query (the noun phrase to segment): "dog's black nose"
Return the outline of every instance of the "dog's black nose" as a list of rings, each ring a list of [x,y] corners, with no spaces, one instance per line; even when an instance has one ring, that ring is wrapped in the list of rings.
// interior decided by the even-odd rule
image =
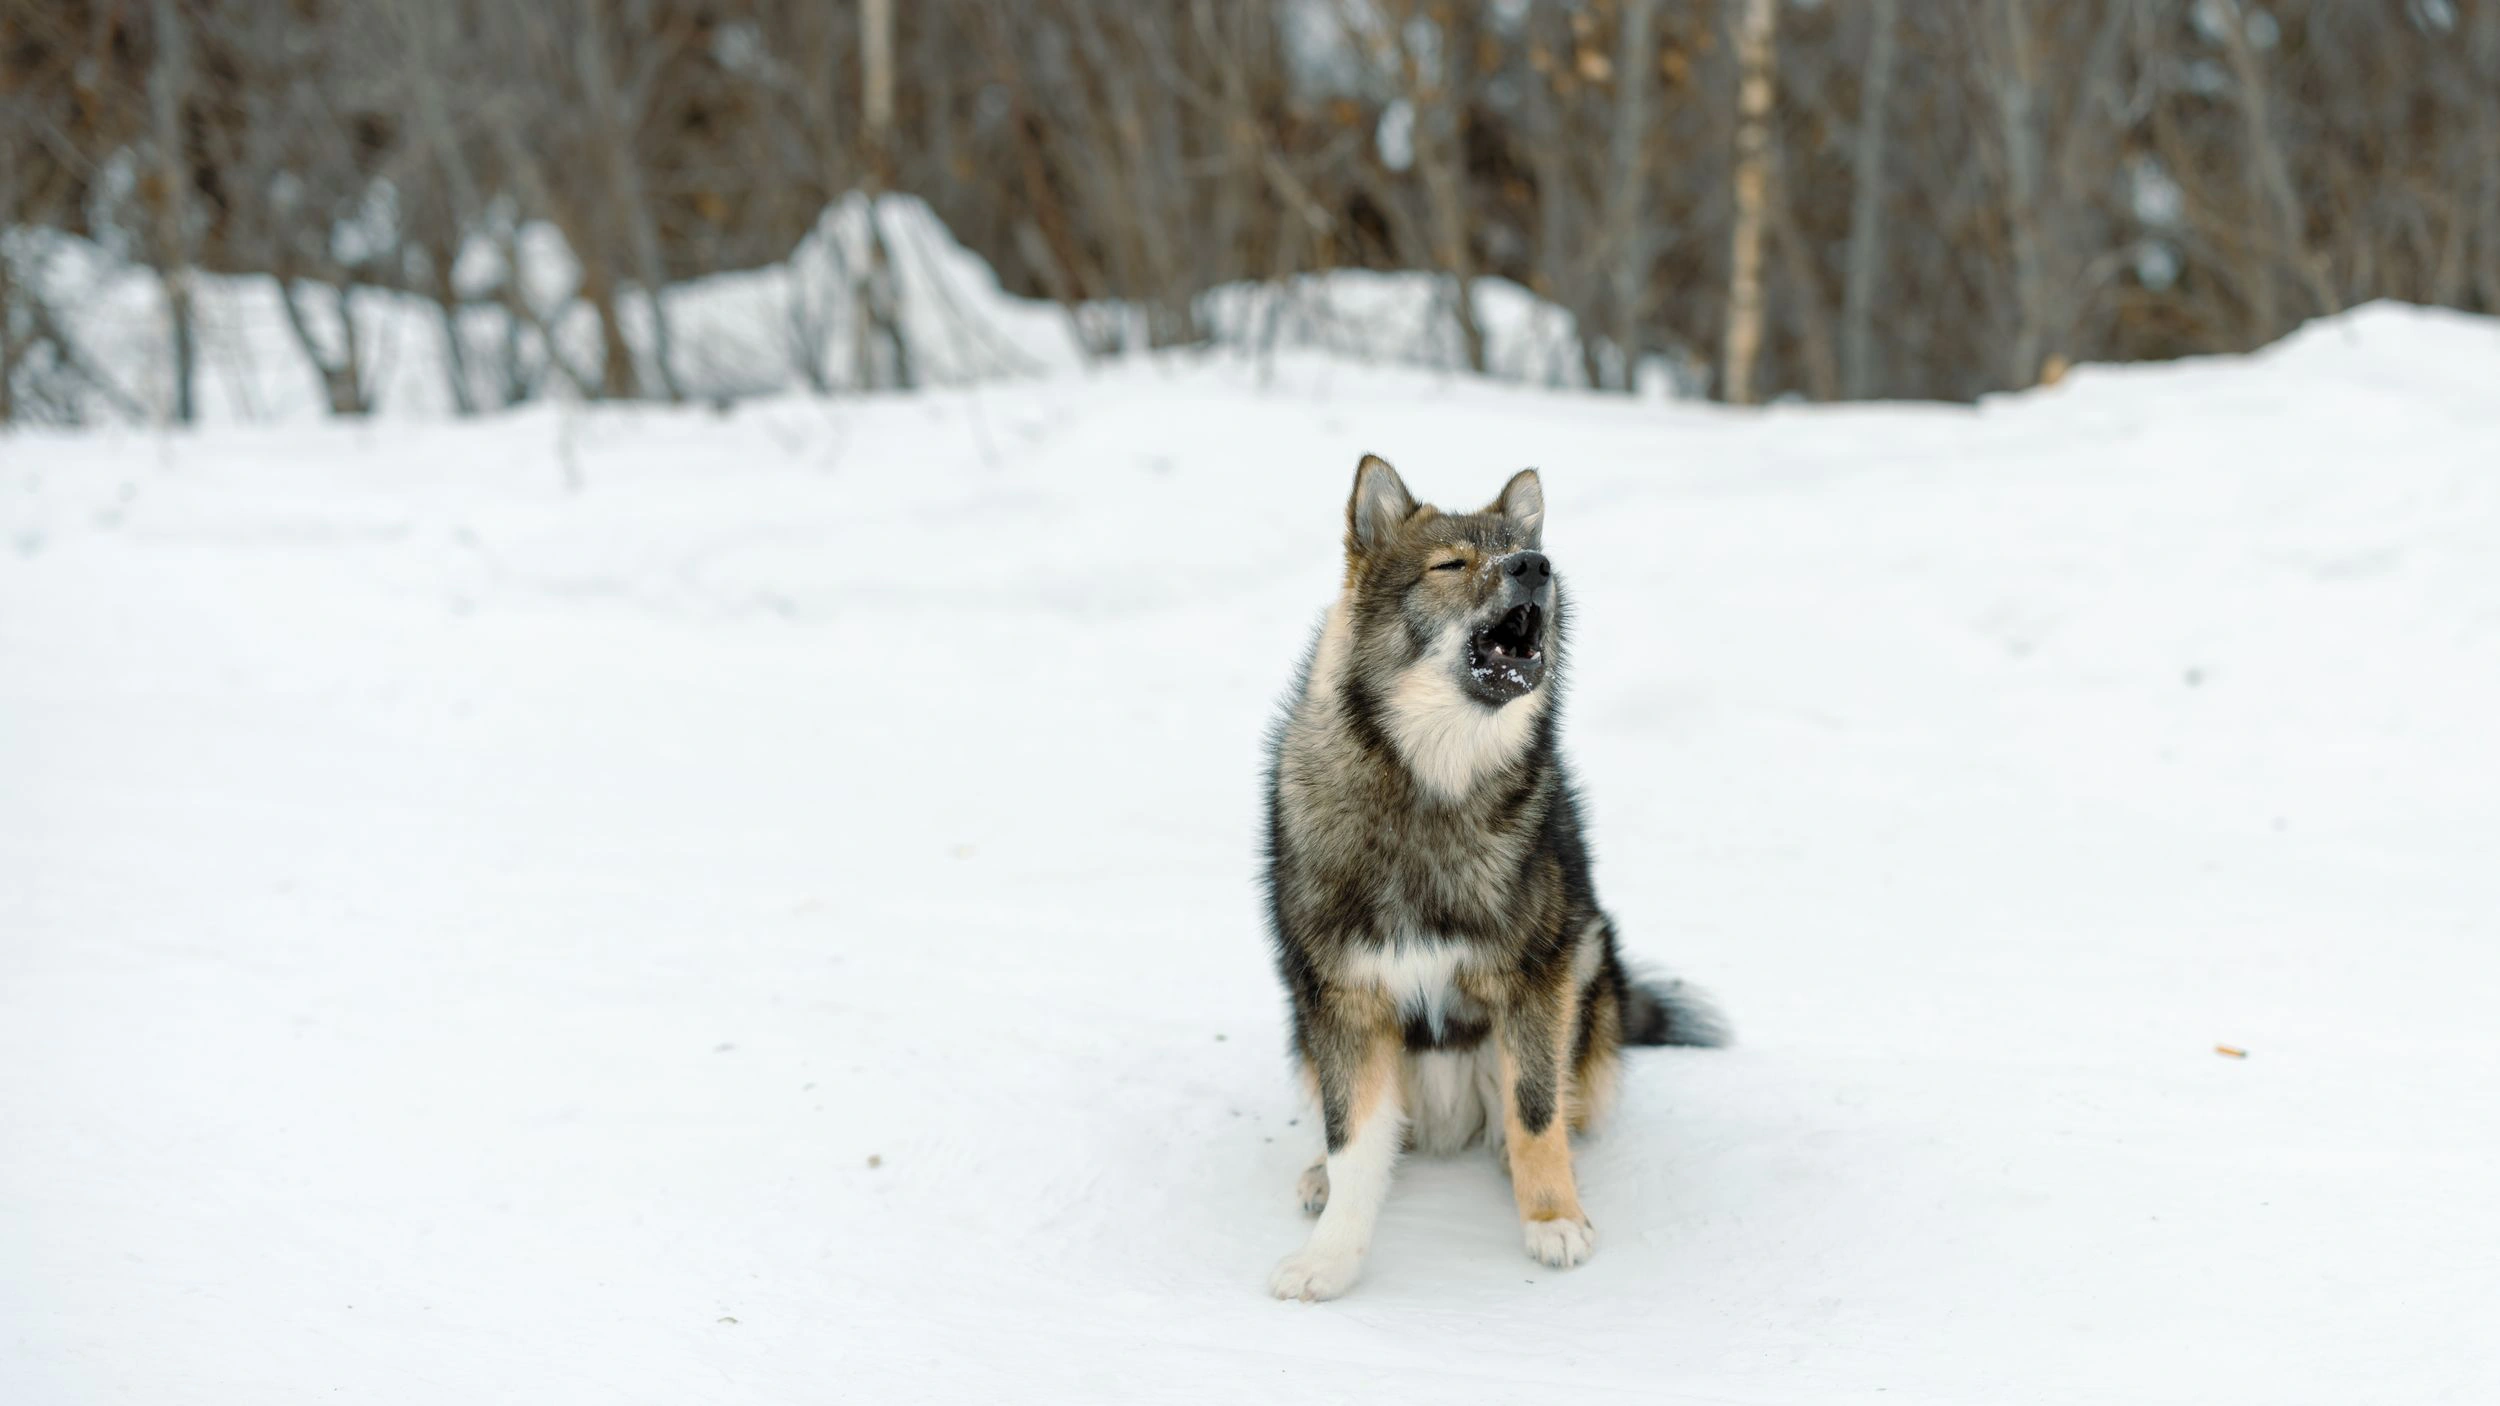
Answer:
[[[1552,573],[1549,559],[1541,552],[1529,550],[1516,553],[1508,558],[1505,569],[1508,576],[1518,579],[1523,586],[1532,590],[1547,583]]]

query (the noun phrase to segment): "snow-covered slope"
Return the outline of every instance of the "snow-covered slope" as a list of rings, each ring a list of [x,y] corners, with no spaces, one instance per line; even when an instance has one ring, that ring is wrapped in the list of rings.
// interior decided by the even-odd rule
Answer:
[[[2492,1401],[2500,1282],[2500,1025],[2500,329],[2453,315],[2374,307],[2250,360],[2101,372],[1978,410],[1902,407],[1747,414],[1559,395],[1286,357],[1266,384],[1236,364],[1150,364],[892,401],[762,401],[736,414],[545,410],[487,421],[0,439],[0,1395],[7,1403],[1521,1399],[1746,1402]],[[1607,897],[1634,953],[1712,989],[1737,1023],[1735,1049],[1640,1054],[1617,1125],[1580,1158],[1599,1253],[1567,1275],[1528,1262],[1487,1159],[1408,1164],[1357,1292],[1324,1307],[1270,1302],[1265,1272],[1303,1233],[1290,1188],[1316,1136],[1290,1085],[1253,887],[1259,734],[1333,576],[1341,497],[1362,450],[1388,454],[1428,496],[1479,500],[1523,462],[1546,469],[1552,548],[1579,613],[1570,727]]]
[[[899,326],[919,385],[954,386],[1080,370],[1091,359],[1147,347],[1146,315],[1134,305],[1095,302],[1076,311],[1006,293],[992,270],[915,197],[888,194],[874,203],[854,195],[830,207],[784,262],[675,284],[666,295],[675,379],[691,403],[735,402],[820,386],[846,390],[869,381],[857,373],[856,274],[869,266],[871,212],[892,264]],[[31,418],[75,408],[78,423],[172,423],[176,396],[168,313],[158,275],[126,254],[46,229],[0,227],[0,259],[10,279],[39,296],[110,394],[80,377],[54,375],[48,350],[17,371]],[[1341,270],[1276,283],[1228,285],[1209,291],[1196,306],[1206,352],[1262,360],[1280,351],[1311,351],[1442,371],[1466,366],[1441,281],[1429,275]],[[284,425],[326,417],[326,392],[289,323],[277,281],[264,275],[201,275],[197,280],[197,413],[202,424]],[[444,314],[430,298],[360,285],[349,304],[371,414],[386,419],[449,417],[455,408]],[[533,398],[576,398],[534,332],[513,337],[499,298],[505,260],[496,242],[479,236],[455,263],[453,282],[470,304],[460,317],[463,381],[473,406],[505,405],[502,379],[515,346]],[[1586,381],[1570,314],[1508,281],[1486,277],[1473,284],[1488,373],[1500,379],[1577,387]],[[533,223],[512,234],[522,287],[553,328],[567,363],[596,381],[603,343],[594,311],[576,297],[583,272],[557,230]],[[620,326],[651,399],[661,399],[656,337],[649,304],[635,293],[620,300]],[[334,297],[309,283],[299,290],[308,327],[327,358],[343,357],[346,333]],[[1678,370],[1661,358],[1643,370],[1646,388],[1675,390]]]

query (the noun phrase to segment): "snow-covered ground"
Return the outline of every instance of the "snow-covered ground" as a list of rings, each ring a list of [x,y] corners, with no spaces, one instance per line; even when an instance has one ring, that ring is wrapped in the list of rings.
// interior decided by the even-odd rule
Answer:
[[[735,413],[540,409],[494,420],[0,438],[0,1402],[20,1403],[1530,1400],[1751,1403],[2486,1402],[2500,1398],[2500,740],[2500,328],[2455,315],[2372,307],[2249,360],[2078,373],[2059,388],[1989,405],[1741,412],[1563,395],[1287,355],[1266,382],[1234,360],[1156,362],[902,399],[756,402]],[[1408,1163],[1356,1293],[1322,1307],[1271,1302],[1265,1273],[1303,1234],[1291,1187],[1316,1138],[1290,1082],[1253,883],[1260,731],[1333,578],[1342,494],[1362,450],[1387,454],[1428,497],[1482,500],[1518,465],[1540,464],[1579,623],[1568,736],[1589,800],[1602,889],[1635,954],[1710,988],[1737,1024],[1734,1049],[1637,1055],[1618,1122],[1579,1161],[1599,1253],[1569,1274],[1527,1261],[1489,1159]]]

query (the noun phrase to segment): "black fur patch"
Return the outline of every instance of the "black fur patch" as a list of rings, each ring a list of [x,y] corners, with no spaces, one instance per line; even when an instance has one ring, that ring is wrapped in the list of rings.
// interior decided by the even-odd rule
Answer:
[[[1543,1133],[1551,1124],[1557,1113],[1558,1093],[1558,1073],[1549,1056],[1532,1067],[1527,1060],[1522,1059],[1514,1091],[1518,1117],[1523,1130],[1531,1136]]]
[[[1622,983],[1624,1042],[1631,1045],[1718,1048],[1730,1043],[1730,1033],[1724,1017],[1705,996],[1679,979],[1656,986],[1645,986],[1625,979]]]
[[[1437,1028],[1422,1010],[1408,1009],[1402,1016],[1402,1040],[1404,1048],[1410,1053],[1471,1051],[1479,1047],[1490,1034],[1490,1024],[1485,1019],[1446,1014]]]
[[[1350,731],[1367,752],[1394,763],[1396,758],[1393,744],[1381,720],[1382,704],[1370,687],[1359,678],[1348,676],[1340,690],[1340,700]]]

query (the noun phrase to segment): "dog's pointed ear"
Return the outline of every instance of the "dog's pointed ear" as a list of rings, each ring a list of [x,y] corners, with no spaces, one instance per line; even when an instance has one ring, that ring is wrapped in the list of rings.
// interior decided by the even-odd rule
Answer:
[[[1359,463],[1347,511],[1347,549],[1350,556],[1360,558],[1378,552],[1393,531],[1417,511],[1417,503],[1393,467],[1375,455],[1366,454]]]
[[[1534,468],[1522,470],[1510,479],[1492,509],[1519,526],[1524,534],[1526,547],[1541,548],[1541,534],[1544,517],[1544,501],[1539,474]]]

